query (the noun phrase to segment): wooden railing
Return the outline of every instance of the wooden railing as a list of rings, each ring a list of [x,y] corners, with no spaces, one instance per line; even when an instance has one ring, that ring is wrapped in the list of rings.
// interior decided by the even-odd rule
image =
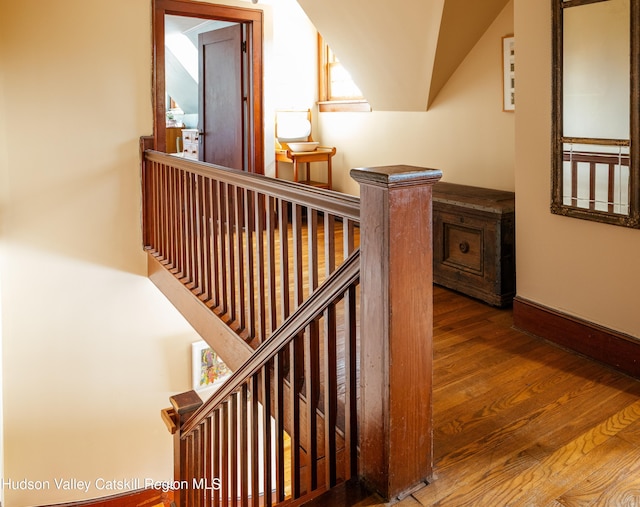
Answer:
[[[207,505],[288,505],[302,499],[308,499],[343,481],[355,476],[357,468],[356,403],[356,329],[354,323],[360,258],[357,250],[318,290],[314,292],[224,385],[182,425],[177,445],[185,459],[181,460],[178,493],[182,505],[197,507]],[[178,396],[174,401],[175,408],[180,412],[181,400]],[[345,357],[344,367],[339,370],[338,357]],[[338,332],[340,326],[343,331],[339,341]],[[299,379],[293,386],[291,379]]]
[[[361,187],[361,202],[356,198],[147,151],[143,155],[143,214],[145,247],[153,261],[185,285],[196,304],[210,309],[211,318],[226,322],[254,351],[204,406],[194,390],[172,397],[172,408],[164,411],[164,417],[174,436],[176,501],[180,507],[207,505],[298,505],[354,475],[389,500],[430,477],[432,469],[431,385],[432,335],[432,267],[431,186],[442,176],[439,171],[403,166],[351,170]]]
[[[357,198],[335,193],[327,193],[282,181],[202,164],[156,152],[146,152],[144,166],[145,199],[143,220],[145,247],[205,304],[254,348],[264,341],[357,246],[357,236],[354,232],[359,218],[359,204]]]
[[[563,159],[565,166],[564,175],[566,186],[564,193],[564,203],[570,206],[624,215],[628,215],[630,202],[629,185],[630,158],[628,150],[628,144],[619,146],[612,143],[618,149],[618,153],[594,151],[586,151],[587,143],[581,139],[582,150],[566,150],[563,154]]]

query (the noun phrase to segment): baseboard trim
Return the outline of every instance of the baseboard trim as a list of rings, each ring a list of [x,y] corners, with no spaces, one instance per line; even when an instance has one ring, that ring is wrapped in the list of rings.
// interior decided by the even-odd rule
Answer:
[[[159,505],[168,506],[172,505],[174,499],[174,495],[173,491],[164,492],[157,489],[149,488],[130,491],[110,496],[60,504],[52,504],[41,507],[130,507],[155,506]]]
[[[513,305],[513,319],[514,327],[527,333],[546,339],[563,347],[591,358],[614,368],[635,378],[640,379],[640,340],[581,319],[564,314],[560,312],[516,296]]]

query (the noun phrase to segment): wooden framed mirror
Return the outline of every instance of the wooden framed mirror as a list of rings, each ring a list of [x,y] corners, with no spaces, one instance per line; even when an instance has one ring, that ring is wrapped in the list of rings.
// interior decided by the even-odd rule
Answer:
[[[640,140],[640,91],[639,76],[640,38],[639,34],[640,0],[552,0],[553,18],[553,67],[552,196],[551,213],[640,229],[640,152],[637,145]]]

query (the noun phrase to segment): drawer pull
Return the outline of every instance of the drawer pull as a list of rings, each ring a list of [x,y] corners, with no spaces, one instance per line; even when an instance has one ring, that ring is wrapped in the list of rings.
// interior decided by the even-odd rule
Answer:
[[[464,241],[460,243],[459,246],[460,251],[464,254],[468,253],[469,249],[469,243],[465,241]]]

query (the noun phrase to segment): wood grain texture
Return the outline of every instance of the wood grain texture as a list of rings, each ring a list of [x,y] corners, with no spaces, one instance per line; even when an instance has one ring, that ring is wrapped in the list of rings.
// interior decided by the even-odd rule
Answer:
[[[402,166],[354,170],[352,174],[361,186],[361,229],[360,236],[362,256],[361,273],[362,286],[360,388],[360,477],[385,499],[392,499],[430,477],[432,468],[432,251],[431,216],[432,187],[441,173]]]
[[[640,382],[605,366],[557,347],[544,340],[520,332],[512,327],[513,310],[497,309],[436,285],[434,292],[434,474],[432,482],[395,505],[403,507],[426,506],[516,507],[640,506]],[[375,495],[354,496],[353,491],[333,494],[343,501],[318,503],[324,506],[340,505],[381,506],[386,505]],[[344,503],[344,498],[353,499],[354,503]]]
[[[611,366],[640,380],[640,343],[638,339],[568,315],[516,296],[514,303],[514,325],[524,331],[546,339]]]

